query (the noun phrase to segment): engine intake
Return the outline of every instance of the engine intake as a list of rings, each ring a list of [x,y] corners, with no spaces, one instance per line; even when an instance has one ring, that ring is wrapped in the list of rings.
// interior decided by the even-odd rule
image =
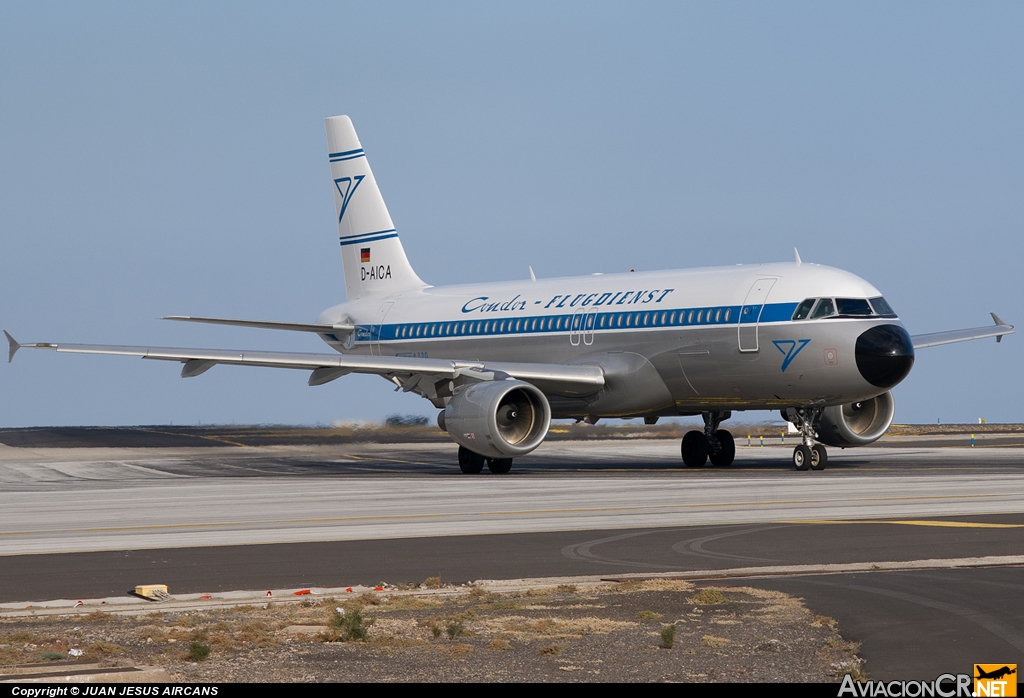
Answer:
[[[458,390],[445,408],[439,421],[456,442],[470,450],[489,458],[510,458],[525,455],[538,447],[548,432],[551,416],[549,402],[541,391],[529,383],[513,380],[505,380],[472,384]]]
[[[886,392],[871,399],[825,408],[817,428],[819,442],[832,446],[843,447],[861,446],[874,442],[882,436],[891,424],[894,416],[894,401],[891,392]]]

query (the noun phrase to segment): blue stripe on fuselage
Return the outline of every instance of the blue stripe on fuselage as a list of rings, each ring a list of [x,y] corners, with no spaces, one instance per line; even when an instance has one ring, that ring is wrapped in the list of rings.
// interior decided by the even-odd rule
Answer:
[[[429,339],[543,334],[573,332],[586,333],[592,332],[601,333],[665,328],[670,327],[737,326],[737,316],[745,309],[750,311],[743,315],[742,324],[757,322],[760,315],[760,323],[790,321],[798,303],[773,303],[762,306],[718,306],[669,310],[617,312],[579,312],[572,314],[495,318],[480,318],[418,323],[403,323],[380,325],[361,325],[357,328],[356,341],[403,341]]]

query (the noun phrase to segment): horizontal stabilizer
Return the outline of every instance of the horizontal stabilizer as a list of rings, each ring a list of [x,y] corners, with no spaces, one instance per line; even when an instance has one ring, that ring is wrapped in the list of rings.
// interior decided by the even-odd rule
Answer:
[[[1003,335],[1014,333],[1014,326],[1007,324],[998,316],[994,313],[990,313],[995,323],[994,327],[990,326],[916,335],[911,337],[915,350],[935,346],[992,337],[996,338],[997,342],[1001,341]]]
[[[355,326],[351,324],[338,324],[334,325],[311,323],[297,323],[266,321],[257,321],[236,319],[184,316],[166,316],[159,319],[167,320],[257,328],[307,332],[313,332],[322,334],[349,333],[355,331]]]

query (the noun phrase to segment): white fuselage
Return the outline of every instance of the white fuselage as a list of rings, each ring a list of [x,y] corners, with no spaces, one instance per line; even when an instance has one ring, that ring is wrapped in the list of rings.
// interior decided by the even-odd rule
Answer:
[[[317,321],[326,324],[354,323],[358,330],[347,341],[332,335],[320,335],[334,348],[344,353],[538,363],[596,363],[604,368],[609,384],[593,399],[552,399],[555,416],[628,416],[691,413],[714,409],[768,409],[802,404],[835,405],[874,396],[884,391],[863,379],[854,360],[855,344],[862,331],[879,324],[900,324],[896,317],[834,317],[817,320],[792,320],[795,308],[807,298],[871,299],[881,295],[874,286],[846,271],[812,264],[784,263],[656,272],[600,275],[532,281],[436,287],[390,295],[374,295],[326,309]]]

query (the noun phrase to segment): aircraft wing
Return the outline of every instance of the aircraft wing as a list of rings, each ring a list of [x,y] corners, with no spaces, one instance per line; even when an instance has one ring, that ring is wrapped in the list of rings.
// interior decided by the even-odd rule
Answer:
[[[66,353],[136,356],[141,358],[183,362],[182,377],[197,376],[218,364],[227,364],[310,370],[309,385],[320,385],[351,373],[377,374],[385,377],[407,392],[413,391],[435,400],[438,395],[439,383],[490,380],[513,378],[533,384],[544,392],[568,396],[591,395],[604,385],[604,371],[597,365],[577,365],[474,361],[428,358],[254,351],[53,343],[20,344],[4,331],[9,343],[9,363],[19,348],[46,349]]]
[[[916,335],[911,337],[915,350],[935,346],[991,337],[995,337],[997,342],[1001,341],[1002,335],[1014,333],[1014,327],[1006,323],[994,313],[990,313],[995,323],[994,327],[990,326]]]

